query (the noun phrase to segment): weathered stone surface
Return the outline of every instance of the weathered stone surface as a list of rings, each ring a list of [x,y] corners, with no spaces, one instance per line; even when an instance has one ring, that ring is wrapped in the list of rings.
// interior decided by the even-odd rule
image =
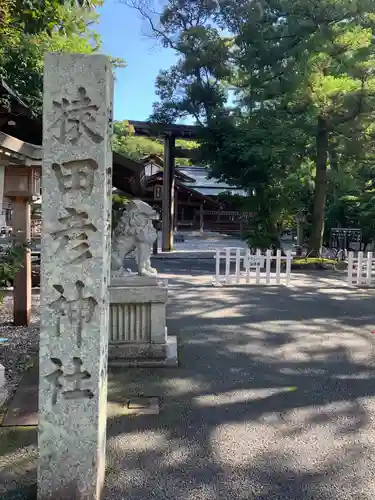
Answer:
[[[2,389],[5,385],[5,370],[4,366],[0,363],[0,389]]]
[[[121,278],[115,278],[111,277],[110,286],[114,288],[119,287],[130,287],[135,288],[133,287],[158,286],[167,286],[167,280],[159,278],[158,276],[146,277],[140,276],[136,274],[132,275],[127,275]]]
[[[161,361],[163,366],[168,357],[168,340],[166,324],[166,308],[168,296],[167,282],[163,281],[152,286],[133,286],[109,287],[110,301],[109,357],[110,364],[118,364],[122,360],[124,366],[134,366],[134,360],[148,360],[152,361],[156,359]],[[178,359],[173,354],[173,359]]]
[[[141,200],[136,199],[129,202],[114,232],[112,244],[112,280],[126,279],[127,272],[123,267],[123,262],[125,257],[134,251],[136,255],[137,271],[139,276],[148,277],[153,277],[157,275],[157,271],[151,266],[150,258],[153,245],[157,237],[157,233],[153,225],[153,220],[158,220],[159,216],[157,212],[150,206]]]
[[[110,269],[110,205],[112,158],[110,147],[113,81],[109,60],[105,56],[56,53],[47,55],[45,60],[43,118],[44,147],[42,194],[43,225],[42,246],[39,420],[38,500],[63,498],[93,500],[100,500],[104,479],[106,434],[107,364],[109,312],[108,288]]]
[[[166,286],[149,286],[133,287],[129,286],[115,287],[111,286],[109,290],[110,290],[110,303],[142,303],[159,302],[166,303],[168,296],[168,291]]]
[[[129,346],[125,344],[120,345],[114,344],[110,344],[109,348],[110,362],[110,366],[115,368],[132,367],[177,367],[179,363],[178,356],[178,350],[177,337],[168,335],[167,337],[166,344],[151,344],[145,345],[139,344],[135,345],[135,344]]]
[[[124,287],[109,288],[110,298],[110,342],[166,343],[166,305],[168,296],[166,286],[155,286],[153,287],[140,287],[136,288]]]
[[[118,359],[123,359],[144,358],[149,359],[160,358],[164,359],[166,356],[166,344],[161,344],[141,343],[135,344],[129,343],[123,344],[125,343],[111,343],[109,347],[109,357],[110,361]]]

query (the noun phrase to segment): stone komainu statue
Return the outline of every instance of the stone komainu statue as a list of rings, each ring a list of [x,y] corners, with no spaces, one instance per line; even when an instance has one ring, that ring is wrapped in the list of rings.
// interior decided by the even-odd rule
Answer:
[[[157,212],[146,203],[140,200],[133,200],[127,204],[126,209],[120,219],[112,237],[112,245],[111,268],[113,277],[120,276],[126,272],[123,266],[124,258],[134,250],[136,253],[137,271],[140,276],[157,276],[157,271],[151,265],[150,258],[153,245],[157,237],[157,232],[153,226],[153,220],[158,220],[159,216]]]

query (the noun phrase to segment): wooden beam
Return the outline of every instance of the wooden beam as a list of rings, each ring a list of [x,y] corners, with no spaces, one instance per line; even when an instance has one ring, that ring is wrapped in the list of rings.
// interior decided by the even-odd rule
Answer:
[[[165,124],[150,122],[146,122],[129,120],[129,124],[133,127],[136,135],[144,135],[152,137],[167,137],[193,139],[197,138],[199,134],[199,130],[198,127],[190,125],[174,124]]]
[[[164,163],[163,186],[162,220],[162,250],[168,252],[173,249],[173,231],[174,209],[174,193],[175,189],[174,180],[174,154],[175,138],[172,136],[166,136],[164,143]]]
[[[0,131],[0,148],[7,150],[17,155],[29,158],[33,160],[42,160],[43,150],[42,146],[38,146],[18,139],[5,133]]]
[[[23,266],[18,272],[14,280],[13,289],[13,295],[14,301],[13,312],[14,324],[17,326],[29,326],[31,317],[31,252],[27,248],[23,262]],[[16,197],[12,203],[13,210],[12,217],[13,234],[15,235],[17,245],[22,245],[30,241],[31,237],[31,207],[29,199],[20,197]]]

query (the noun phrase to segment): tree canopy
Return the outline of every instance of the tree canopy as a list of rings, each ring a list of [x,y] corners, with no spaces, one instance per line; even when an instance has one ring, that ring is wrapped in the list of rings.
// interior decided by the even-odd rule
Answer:
[[[114,126],[113,148],[117,152],[135,160],[140,160],[148,155],[157,155],[163,158],[164,150],[164,143],[162,139],[140,136],[136,136],[134,129],[127,120],[122,121],[115,121]],[[198,145],[196,141],[178,140],[176,142],[176,146],[185,149],[195,149]],[[186,158],[176,158],[177,164],[184,165],[190,165],[190,160]]]
[[[101,6],[104,0],[2,0],[0,8],[0,78],[4,79],[22,98],[34,112],[39,113],[41,109],[44,54],[49,51],[64,51],[82,53],[92,53],[98,51],[101,46],[101,39],[92,27],[98,19],[94,8]],[[124,65],[122,60],[113,60],[113,65]]]
[[[168,122],[191,116],[201,128],[201,146],[202,160],[211,166],[213,175],[251,191],[248,202],[258,214],[253,225],[253,240],[265,234],[268,241],[274,241],[300,208],[308,209],[310,223],[310,248],[317,253],[322,246],[325,223],[333,223],[333,214],[344,213],[334,205],[344,206],[354,216],[354,205],[369,209],[369,169],[363,166],[373,160],[373,131],[375,79],[374,41],[375,4],[369,0],[223,0],[168,0],[159,14],[152,7],[152,2],[144,0],[126,1],[138,10],[162,44],[175,50],[179,60],[170,69],[161,71],[156,82],[156,91],[159,98],[152,117],[155,121]]]

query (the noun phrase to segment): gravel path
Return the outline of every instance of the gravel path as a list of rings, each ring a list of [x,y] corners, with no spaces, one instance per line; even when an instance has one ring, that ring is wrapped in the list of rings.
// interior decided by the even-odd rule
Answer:
[[[10,339],[5,343],[0,343],[0,363],[5,367],[5,371],[7,384],[7,389],[11,392],[15,389],[23,373],[28,367],[31,360],[38,354],[39,332],[39,295],[32,295],[32,321],[30,327],[16,327],[12,325],[13,315],[13,297],[10,295],[5,297],[2,304],[0,304],[0,338],[5,338]]]

